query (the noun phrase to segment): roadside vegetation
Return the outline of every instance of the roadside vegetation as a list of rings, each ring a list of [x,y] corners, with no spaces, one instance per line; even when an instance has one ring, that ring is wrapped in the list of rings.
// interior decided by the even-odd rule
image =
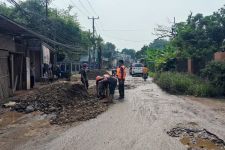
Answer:
[[[163,72],[155,76],[155,82],[164,90],[172,94],[191,95],[195,96],[208,97],[215,97],[220,96],[223,94],[223,90],[220,88],[216,86],[215,86],[209,82],[202,79],[197,76],[183,73],[171,72]]]
[[[207,17],[200,13],[195,15],[191,13],[188,17],[186,21],[177,23],[169,27],[161,26],[159,25],[155,30],[155,35],[159,37],[148,45],[145,45],[141,50],[136,53],[136,57],[140,59],[149,66],[150,70],[149,75],[155,79],[154,81],[164,90],[170,93],[176,94],[200,96],[203,97],[212,97],[225,96],[225,61],[214,61],[214,52],[223,52],[225,49],[225,6]],[[188,60],[192,60],[192,72],[188,71]]]

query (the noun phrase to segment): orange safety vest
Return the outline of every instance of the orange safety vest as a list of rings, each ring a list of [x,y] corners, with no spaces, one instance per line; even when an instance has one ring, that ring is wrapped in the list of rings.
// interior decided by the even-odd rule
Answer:
[[[124,65],[122,66],[117,68],[117,75],[118,79],[123,80],[126,78],[126,69]],[[123,72],[123,76],[121,73],[121,67],[124,71]]]
[[[148,68],[147,67],[143,67],[143,73],[146,74],[148,73]]]

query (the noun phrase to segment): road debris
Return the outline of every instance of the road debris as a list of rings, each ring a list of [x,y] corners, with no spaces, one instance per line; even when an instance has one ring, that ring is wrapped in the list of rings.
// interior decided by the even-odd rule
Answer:
[[[5,108],[14,107],[16,104],[16,102],[14,102],[10,101],[10,102],[3,104],[4,109]]]
[[[182,144],[188,146],[188,150],[225,150],[225,142],[217,136],[214,134],[210,132],[205,129],[192,128],[180,127],[176,127],[167,132],[168,135],[172,137],[179,137]]]
[[[70,123],[78,121],[82,121],[94,118],[99,114],[103,112],[107,109],[107,105],[100,102],[93,96],[87,92],[83,85],[79,84],[74,84],[67,82],[62,83],[58,83],[47,86],[37,90],[32,93],[14,98],[14,100],[17,104],[11,109],[18,112],[22,112],[29,113],[35,111],[39,111],[44,113],[53,115],[53,116],[50,122],[52,124],[61,124]]]

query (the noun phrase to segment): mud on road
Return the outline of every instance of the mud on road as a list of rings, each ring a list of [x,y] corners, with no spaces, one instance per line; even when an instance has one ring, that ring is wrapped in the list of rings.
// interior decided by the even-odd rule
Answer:
[[[126,92],[124,101],[118,101],[105,112],[94,119],[77,124],[67,128],[61,132],[44,137],[40,139],[35,139],[24,144],[16,146],[16,149],[27,150],[31,149],[50,150],[91,150],[112,150],[116,149],[121,150],[171,150],[204,149],[213,149],[210,147],[200,145],[192,147],[193,143],[187,142],[187,139],[193,141],[192,136],[186,133],[186,131],[198,131],[193,136],[203,135],[209,139],[215,139],[213,144],[219,144],[219,140],[222,144],[225,139],[225,127],[224,129],[225,120],[224,116],[225,112],[221,111],[218,113],[217,107],[221,108],[225,105],[222,101],[219,106],[215,105],[214,107],[212,102],[209,106],[205,101],[204,103],[194,100],[189,97],[170,95],[164,92],[149,79],[146,83],[140,78],[128,77],[126,83],[128,88]],[[178,132],[185,131],[175,137],[167,133],[171,132],[173,131]],[[223,149],[223,145],[219,145],[219,149]]]

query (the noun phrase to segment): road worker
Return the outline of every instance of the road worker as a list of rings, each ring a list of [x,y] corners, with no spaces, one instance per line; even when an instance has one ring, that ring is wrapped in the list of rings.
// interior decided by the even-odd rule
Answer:
[[[101,98],[102,96],[102,92],[100,92],[100,89],[103,89],[99,87],[102,86],[102,82],[101,84],[98,83],[104,79],[104,77],[102,76],[97,76],[96,79],[96,94],[98,98]]]
[[[124,99],[124,84],[126,76],[126,70],[124,65],[124,61],[123,60],[119,60],[119,67],[117,69],[117,76],[119,84],[119,98],[120,100]]]
[[[113,103],[114,96],[116,85],[117,87],[117,78],[116,77],[112,75],[112,77],[111,75],[108,79],[109,87],[109,102]]]
[[[144,65],[143,70],[143,80],[144,78],[145,82],[148,77],[148,73],[149,69],[148,70],[147,65]]]
[[[81,74],[81,81],[84,85],[87,90],[89,86],[87,71],[88,68],[86,67],[88,67],[86,63],[85,62],[82,66],[82,67],[79,73]]]
[[[96,79],[96,86],[97,96],[101,99],[108,98],[109,101],[107,102],[113,102],[114,92],[115,94],[115,89],[117,85],[117,79],[115,77],[111,76],[107,73],[102,76],[97,76]]]

